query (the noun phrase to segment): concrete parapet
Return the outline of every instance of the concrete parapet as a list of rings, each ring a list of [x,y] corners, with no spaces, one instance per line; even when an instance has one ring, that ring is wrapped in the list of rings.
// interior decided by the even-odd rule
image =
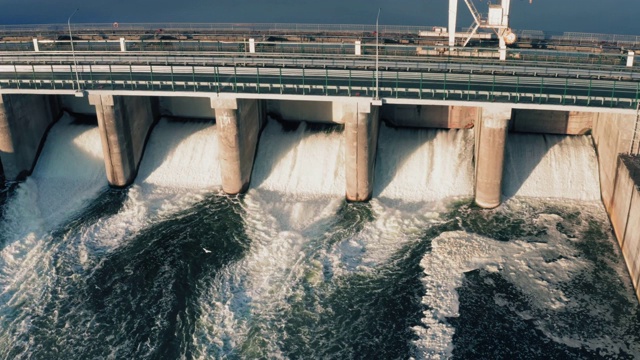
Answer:
[[[89,94],[89,103],[95,106],[102,142],[107,178],[110,185],[116,187],[123,187],[132,183],[135,178],[147,138],[156,120],[152,106],[151,98],[139,96],[118,96]]]
[[[592,136],[596,145],[599,167],[600,184],[602,201],[607,211],[611,208],[617,170],[616,166],[618,155],[629,150],[630,143],[636,118],[635,115],[627,115],[611,113],[598,113],[597,117],[594,121]]]
[[[348,201],[366,201],[370,199],[373,191],[374,171],[377,147],[377,142],[379,130],[379,107],[372,106],[371,102],[361,102],[356,101],[342,103],[344,115],[346,143],[345,159],[346,165],[346,197]]]
[[[392,126],[406,127],[435,128],[454,129],[471,128],[478,120],[480,113],[480,108],[476,107],[437,105],[410,105],[384,104],[381,110],[381,118]]]
[[[5,94],[0,96],[0,159],[6,180],[20,180],[30,174],[34,166],[47,131],[59,116],[59,109],[56,96],[34,95],[11,95]]]
[[[216,123],[218,127],[219,149],[223,191],[228,194],[236,194],[246,191],[249,185],[260,132],[264,123],[264,107],[262,101],[254,99],[223,99],[211,98],[211,106],[215,111]]]
[[[512,122],[510,127],[513,132],[538,133],[569,135],[583,135],[592,129],[594,120],[598,117],[598,113],[571,111],[558,111],[544,110],[522,109],[514,109]]]
[[[618,159],[616,169],[616,180],[613,192],[611,204],[608,210],[613,228],[617,239],[621,249],[638,298],[640,298],[640,221],[636,220],[640,218],[640,158],[623,155]]]
[[[506,139],[508,128],[508,123],[511,117],[512,109],[504,106],[496,105],[482,108],[482,113],[480,122],[480,126],[475,126],[476,136],[475,156],[476,172],[475,201],[477,205],[483,208],[493,208],[498,206],[501,201],[501,193],[504,158]]]

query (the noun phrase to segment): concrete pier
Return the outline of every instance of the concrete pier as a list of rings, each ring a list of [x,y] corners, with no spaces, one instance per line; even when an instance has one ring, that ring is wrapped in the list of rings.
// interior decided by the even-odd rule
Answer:
[[[482,108],[482,114],[480,122],[480,126],[476,126],[476,150],[475,154],[476,174],[475,199],[476,204],[483,208],[492,208],[496,207],[500,204],[505,147],[508,128],[508,123],[511,117],[511,108],[503,106],[492,106]]]
[[[265,110],[262,101],[254,99],[223,99],[211,98],[211,106],[215,111],[216,123],[218,127],[220,163],[222,175],[222,183],[223,191],[228,194],[236,194],[246,191],[249,185],[260,132],[264,123]]]
[[[152,107],[152,102],[149,97],[137,96],[119,96],[91,94],[89,98],[90,105],[95,105],[102,142],[107,178],[110,185],[116,187],[123,187],[132,183],[135,178],[149,132],[156,121]]]
[[[5,94],[0,96],[0,162],[2,166],[5,180],[21,180],[30,174],[35,165],[36,159],[46,134],[51,125],[57,120],[59,113],[56,96],[36,95],[11,95]]]
[[[348,201],[366,201],[370,199],[373,191],[374,171],[379,129],[379,107],[375,107],[369,102],[347,102],[343,104],[344,113],[346,151],[345,155],[346,169],[346,197]]]

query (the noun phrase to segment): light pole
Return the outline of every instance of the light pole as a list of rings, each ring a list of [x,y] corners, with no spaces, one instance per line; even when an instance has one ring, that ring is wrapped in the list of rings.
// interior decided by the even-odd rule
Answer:
[[[68,27],[70,39],[71,48],[75,71],[76,79],[76,84],[77,88],[76,92],[81,92],[79,81],[79,77],[78,73],[77,64],[74,48],[72,35],[70,23],[72,16],[80,9],[78,8],[69,16],[68,21]]]
[[[376,20],[376,56],[375,63],[376,71],[375,75],[376,79],[376,91],[375,100],[379,100],[379,20],[380,12],[381,8],[379,8]]]

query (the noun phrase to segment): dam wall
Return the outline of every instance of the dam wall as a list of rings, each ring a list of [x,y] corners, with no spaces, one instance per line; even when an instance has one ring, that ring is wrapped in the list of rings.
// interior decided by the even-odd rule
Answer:
[[[23,95],[5,94],[0,96],[0,163],[2,167],[0,179],[13,180],[21,180],[30,174],[34,167],[39,152],[49,129],[58,118],[60,112],[56,96],[38,95]]]

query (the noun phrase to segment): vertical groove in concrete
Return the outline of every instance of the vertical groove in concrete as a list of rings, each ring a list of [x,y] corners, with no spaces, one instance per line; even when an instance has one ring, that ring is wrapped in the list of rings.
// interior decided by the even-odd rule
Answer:
[[[9,95],[0,95],[0,157],[2,161],[4,174],[7,180],[20,180],[30,174],[34,167],[48,130],[58,117],[54,99],[45,95]]]
[[[228,194],[236,194],[244,192],[248,189],[260,132],[264,121],[264,108],[262,101],[254,99],[221,99],[213,98],[210,105],[215,109],[216,123],[218,127],[219,149],[223,191]]]
[[[479,131],[476,142],[476,176],[475,199],[476,204],[483,208],[495,208],[500,204],[501,200],[502,175],[503,171],[505,149],[508,126],[508,122],[511,116],[511,108],[501,106],[483,107],[480,127],[476,127]]]
[[[107,178],[111,186],[122,187],[129,185],[134,181],[143,152],[146,140],[155,121],[154,114],[150,98],[146,97],[127,97],[107,95],[95,95],[91,94],[89,102],[96,107],[96,111],[103,149]]]
[[[353,103],[345,103],[343,113],[345,125],[345,135],[346,151],[345,155],[346,171],[346,197],[348,201],[366,201],[370,199],[373,191],[375,160],[377,148],[377,141],[379,130],[379,107],[372,107],[370,103],[362,102],[355,102]]]

